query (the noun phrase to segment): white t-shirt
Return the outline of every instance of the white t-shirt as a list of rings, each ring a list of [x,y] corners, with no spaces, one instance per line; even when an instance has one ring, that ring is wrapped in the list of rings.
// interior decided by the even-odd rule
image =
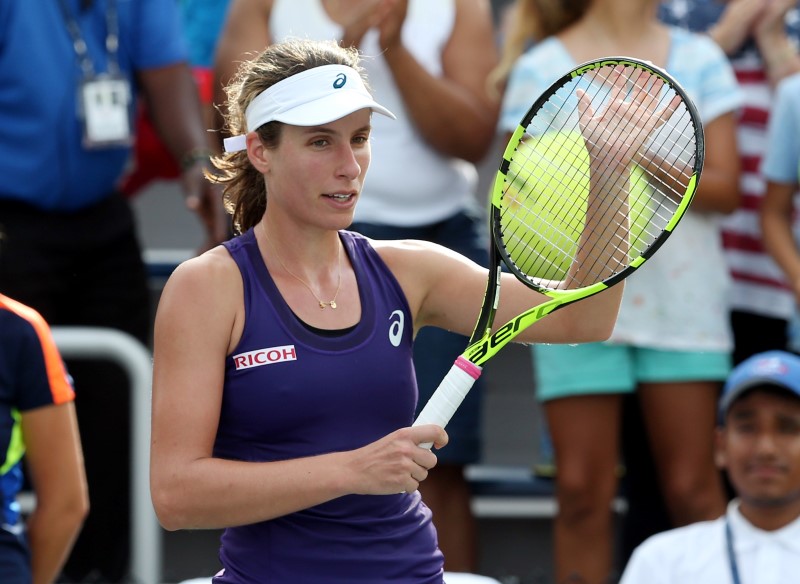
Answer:
[[[780,530],[766,531],[756,528],[739,513],[739,501],[735,500],[729,504],[726,516],[716,520],[697,523],[658,534],[649,538],[635,550],[624,572],[620,584],[728,584],[733,583],[725,533],[725,517],[730,521],[735,558],[741,584],[797,584],[800,580],[800,517]]]
[[[475,190],[477,186],[477,170],[473,163],[439,154],[422,137],[405,108],[404,101],[380,48],[377,29],[369,29],[359,47],[364,57],[361,63],[367,74],[369,86],[377,102],[391,110],[398,117],[395,121],[383,116],[373,116],[371,137],[372,159],[355,215],[355,221],[403,227],[426,225],[443,220],[475,207]],[[404,46],[431,75],[442,76],[442,52],[452,33],[456,16],[455,0],[410,0],[401,35]],[[293,37],[340,40],[343,28],[329,18],[320,0],[275,0],[272,7],[270,27],[272,38],[278,41]]]

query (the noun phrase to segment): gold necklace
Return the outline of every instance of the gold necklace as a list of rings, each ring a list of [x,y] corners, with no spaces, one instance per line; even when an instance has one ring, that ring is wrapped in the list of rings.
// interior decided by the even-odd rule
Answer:
[[[325,309],[326,306],[330,306],[333,310],[337,308],[336,299],[341,288],[342,279],[341,266],[341,245],[339,245],[338,252],[338,282],[336,291],[333,297],[330,301],[323,301],[316,293],[310,285],[301,278],[292,272],[284,263],[277,251],[274,245],[267,234],[266,228],[262,225],[262,231],[267,241],[280,264],[285,271],[307,288],[318,302],[320,309]]]

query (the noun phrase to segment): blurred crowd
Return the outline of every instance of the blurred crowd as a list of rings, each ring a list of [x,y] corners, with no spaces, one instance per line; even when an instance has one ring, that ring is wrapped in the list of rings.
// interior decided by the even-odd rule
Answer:
[[[0,448],[7,450],[0,471],[3,523],[0,527],[0,582],[17,584],[125,582],[130,575],[130,387],[123,370],[100,359],[73,359],[62,365],[48,327],[114,327],[150,347],[153,327],[147,269],[131,203],[154,180],[175,180],[205,236],[198,255],[234,235],[211,161],[223,145],[225,90],[240,63],[272,44],[293,37],[332,39],[360,49],[375,99],[397,115],[397,122],[372,116],[372,165],[351,229],[375,239],[418,239],[436,242],[486,266],[488,245],[485,216],[487,173],[530,104],[558,77],[582,62],[610,55],[635,56],[665,69],[681,83],[701,113],[705,135],[705,165],[690,216],[658,258],[629,279],[614,334],[605,343],[531,346],[534,384],[545,421],[540,434],[542,480],[551,481],[559,508],[553,523],[553,583],[739,582],[686,568],[701,562],[679,536],[652,544],[655,535],[711,521],[721,535],[718,553],[704,562],[728,566],[724,530],[755,530],[788,540],[800,517],[800,369],[790,354],[800,349],[800,252],[795,221],[800,163],[800,5],[788,0],[217,0],[10,0],[0,7],[0,305]],[[479,533],[464,468],[481,461],[483,386],[478,383],[447,429],[451,440],[419,492],[432,512],[447,571],[480,574]],[[422,407],[467,341],[462,336],[426,329],[415,338],[414,361]],[[791,582],[800,564],[800,543],[784,545],[773,582]],[[762,478],[756,487],[741,467],[746,437],[751,435]],[[20,490],[32,490],[38,497],[37,513],[26,519],[13,511]],[[757,558],[742,547],[741,582],[760,582]],[[628,503],[621,530],[615,530],[612,502],[622,488]],[[782,520],[770,522],[750,509],[783,508]],[[758,397],[743,392],[766,385],[785,392]],[[783,492],[772,474],[787,476]]]

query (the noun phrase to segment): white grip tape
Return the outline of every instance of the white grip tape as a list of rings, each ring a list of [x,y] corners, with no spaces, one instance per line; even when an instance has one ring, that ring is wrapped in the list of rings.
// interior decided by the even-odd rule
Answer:
[[[480,375],[481,368],[467,361],[464,357],[460,357],[451,368],[416,419],[413,426],[428,424],[433,424],[444,428],[450,420]],[[433,443],[424,443],[419,445],[424,448],[431,448]]]

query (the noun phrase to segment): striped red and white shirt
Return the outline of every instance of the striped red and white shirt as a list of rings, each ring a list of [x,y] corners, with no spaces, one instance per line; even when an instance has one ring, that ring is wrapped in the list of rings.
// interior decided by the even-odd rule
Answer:
[[[742,172],[741,182],[742,204],[740,208],[722,221],[722,233],[724,249],[734,284],[731,301],[733,309],[779,318],[789,319],[793,313],[795,304],[794,296],[780,268],[767,253],[763,245],[758,216],[760,204],[765,188],[765,181],[760,172],[761,160],[767,146],[767,123],[773,99],[773,92],[768,81],[761,59],[755,51],[748,51],[734,57],[731,61],[743,93],[744,105],[740,112],[737,130]]]
[[[760,173],[760,164],[767,145],[767,124],[774,97],[764,66],[755,44],[751,40],[729,59],[742,91],[743,105],[739,113],[737,136],[742,168],[741,187],[743,202],[739,209],[722,220],[721,227],[726,261],[729,267],[733,283],[730,309],[788,320],[795,310],[794,296],[780,269],[764,248],[759,224],[758,211],[766,184]],[[659,15],[664,22],[697,31],[707,31],[719,18],[725,7],[725,3],[709,0],[670,0],[662,3]],[[796,8],[788,12],[786,19],[786,31],[796,43],[800,42],[800,16]]]

